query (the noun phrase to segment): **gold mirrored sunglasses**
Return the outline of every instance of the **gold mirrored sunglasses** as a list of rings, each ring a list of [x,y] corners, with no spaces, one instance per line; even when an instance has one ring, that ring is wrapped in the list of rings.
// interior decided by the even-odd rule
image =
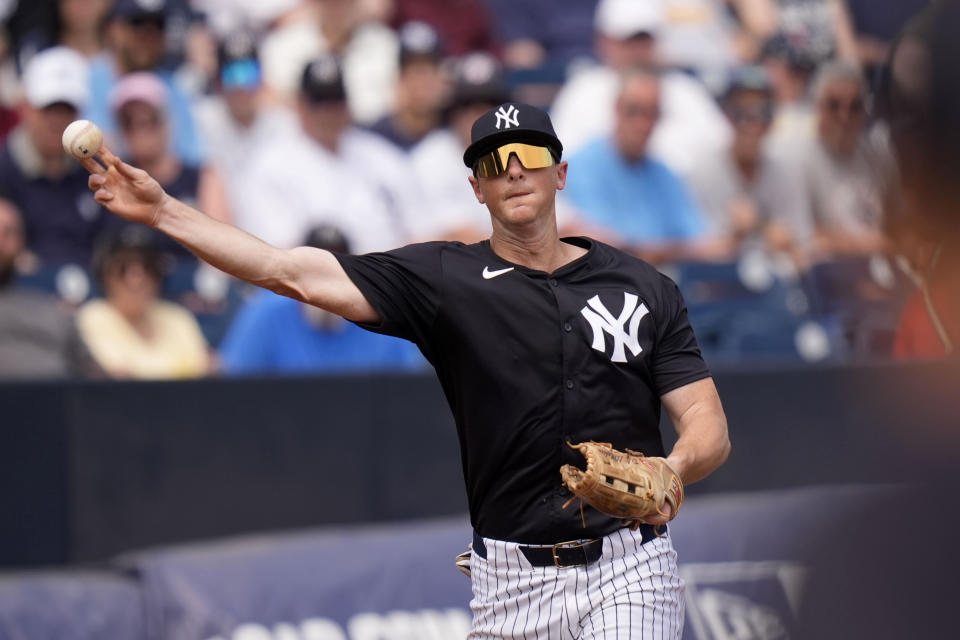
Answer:
[[[555,160],[549,148],[521,143],[511,143],[499,147],[492,151],[483,155],[476,161],[474,168],[477,176],[486,178],[501,175],[507,170],[510,156],[515,153],[523,168],[528,169],[535,169],[544,168],[555,164]]]

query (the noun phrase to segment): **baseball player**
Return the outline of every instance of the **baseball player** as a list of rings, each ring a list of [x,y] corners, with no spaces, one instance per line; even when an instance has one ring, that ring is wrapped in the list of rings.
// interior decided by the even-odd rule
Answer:
[[[684,484],[700,480],[724,462],[729,451],[726,422],[716,389],[702,359],[677,286],[646,263],[590,238],[559,238],[555,214],[555,195],[564,186],[568,165],[561,160],[562,147],[545,112],[526,104],[506,103],[477,118],[463,160],[474,171],[469,181],[478,200],[489,208],[493,230],[490,239],[470,245],[454,242],[431,242],[360,256],[335,255],[315,248],[278,249],[170,198],[149,175],[120,161],[107,148],[85,163],[97,201],[121,216],[165,231],[210,264],[249,282],[331,311],[374,331],[403,337],[415,342],[435,368],[456,421],[474,538],[469,567],[473,586],[471,638],[680,638],[683,620],[683,590],[670,537],[664,525],[673,515],[670,507],[634,527],[594,509],[563,508],[570,496],[557,470],[565,463],[583,465],[583,458],[566,443],[593,440],[659,457],[666,455],[658,428],[661,406],[666,408],[679,437],[666,460]]]

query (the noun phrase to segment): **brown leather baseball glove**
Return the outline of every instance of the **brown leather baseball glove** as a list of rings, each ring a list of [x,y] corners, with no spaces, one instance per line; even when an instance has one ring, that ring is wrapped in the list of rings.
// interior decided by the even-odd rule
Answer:
[[[586,471],[571,465],[563,465],[560,470],[564,485],[574,494],[564,507],[577,498],[581,499],[581,515],[584,501],[605,514],[624,519],[634,530],[643,519],[657,515],[665,515],[663,508],[666,502],[672,507],[670,519],[676,516],[684,497],[683,485],[679,477],[662,457],[646,457],[641,453],[629,450],[622,452],[613,448],[612,444],[590,441],[578,444],[567,444],[582,453],[587,461]]]

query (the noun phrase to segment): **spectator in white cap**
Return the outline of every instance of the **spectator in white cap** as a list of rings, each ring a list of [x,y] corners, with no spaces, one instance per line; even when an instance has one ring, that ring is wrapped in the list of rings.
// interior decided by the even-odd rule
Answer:
[[[89,193],[83,168],[64,153],[61,142],[62,132],[86,105],[89,95],[87,77],[89,67],[81,55],[66,47],[55,47],[36,54],[26,65],[23,77],[24,96],[19,109],[21,123],[10,133],[0,153],[0,191],[22,211],[26,231],[27,249],[43,263],[54,265],[69,262],[86,265],[89,261],[94,239],[108,219]]]
[[[587,68],[571,76],[557,95],[551,109],[551,116],[558,135],[571,153],[595,139],[610,134],[613,130],[615,102],[618,90],[619,73],[633,66],[658,67],[658,37],[665,23],[665,10],[663,0],[600,0],[595,16],[596,46],[601,64]],[[650,153],[681,174],[688,174],[697,156],[704,150],[720,148],[729,140],[730,132],[729,126],[709,92],[701,82],[682,72],[664,71],[661,80],[661,116],[650,144]]]
[[[203,209],[212,217],[228,223],[230,217],[225,191],[219,174],[212,168],[193,163],[180,157],[172,145],[168,110],[169,94],[164,82],[157,75],[147,72],[139,72],[126,75],[116,86],[110,96],[110,106],[118,124],[130,163],[149,172],[173,196]],[[191,262],[196,259],[185,249],[158,232],[158,243],[161,249]]]

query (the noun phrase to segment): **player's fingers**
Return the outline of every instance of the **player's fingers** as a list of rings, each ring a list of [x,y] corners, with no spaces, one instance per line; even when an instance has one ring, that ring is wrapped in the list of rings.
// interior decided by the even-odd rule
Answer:
[[[105,204],[113,200],[114,196],[112,192],[105,188],[99,188],[94,194],[94,200],[101,204]]]
[[[107,169],[93,158],[85,158],[78,161],[89,172],[94,175],[105,174]]]
[[[88,181],[88,186],[92,191],[96,191],[102,187],[106,184],[106,178],[105,174],[100,173],[96,173],[89,176]]]
[[[649,517],[643,519],[643,522],[650,525],[658,526],[667,524],[669,522],[670,518],[658,515]]]
[[[118,160],[115,166],[121,175],[131,180],[137,180],[145,177],[146,173],[144,171],[126,163]]]
[[[116,166],[120,161],[118,157],[110,151],[106,145],[102,145],[96,156],[101,159],[108,169],[113,166]]]

